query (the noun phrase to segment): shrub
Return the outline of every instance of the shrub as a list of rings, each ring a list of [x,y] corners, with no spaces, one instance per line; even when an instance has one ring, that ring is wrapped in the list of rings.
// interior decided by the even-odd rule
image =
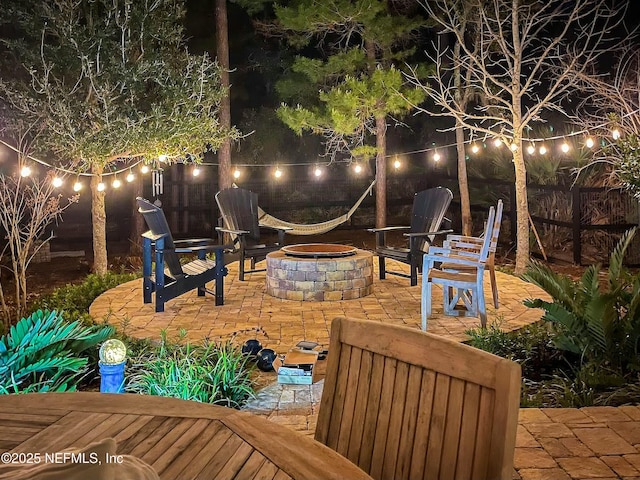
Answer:
[[[100,295],[106,291],[128,281],[132,280],[136,278],[136,274],[124,274],[108,273],[103,275],[93,274],[88,275],[82,283],[75,285],[68,284],[55,290],[50,294],[43,297],[37,302],[35,308],[43,309],[56,310],[63,313],[66,318],[75,320],[78,319],[86,323],[92,323],[93,319],[89,314],[89,308],[92,302]]]
[[[248,356],[241,353],[240,348],[229,340],[225,342],[210,342],[206,340],[202,345],[180,342],[187,333],[182,331],[178,341],[169,341],[164,330],[161,334],[161,342],[157,345],[150,345],[148,349],[132,359],[125,389],[130,392],[179,398],[207,403],[220,404],[234,408],[238,408],[254,394],[251,379],[252,365]]]
[[[78,322],[66,322],[57,311],[38,310],[11,327],[7,335],[0,337],[0,394],[57,391],[74,391],[88,369],[88,359],[86,355],[88,350],[107,339],[114,333],[114,328],[107,326],[85,326]]]

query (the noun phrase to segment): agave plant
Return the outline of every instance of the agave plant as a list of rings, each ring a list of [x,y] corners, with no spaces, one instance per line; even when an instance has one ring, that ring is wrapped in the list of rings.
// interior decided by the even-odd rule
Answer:
[[[87,350],[113,336],[114,330],[111,326],[84,326],[79,321],[67,322],[57,311],[38,310],[11,327],[10,332],[0,338],[0,393],[17,393],[74,390],[82,375],[87,369]]]
[[[528,299],[523,303],[530,308],[540,308],[544,310],[543,320],[551,323],[556,331],[555,344],[560,349],[580,355],[582,362],[599,364],[618,371],[623,374],[640,369],[639,353],[640,345],[640,274],[632,274],[623,267],[623,258],[636,232],[635,228],[625,233],[611,255],[607,278],[602,286],[598,276],[601,266],[593,265],[587,268],[579,281],[574,281],[567,276],[555,274],[548,266],[534,260],[523,278],[539,286],[553,298],[552,303],[541,299]]]

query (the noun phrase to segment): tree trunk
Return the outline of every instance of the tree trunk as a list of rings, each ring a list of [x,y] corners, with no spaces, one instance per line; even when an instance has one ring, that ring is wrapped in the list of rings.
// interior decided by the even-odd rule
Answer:
[[[220,111],[220,122],[222,127],[228,132],[231,128],[230,97],[229,89],[230,85],[229,73],[230,67],[229,57],[228,26],[227,9],[226,0],[216,0],[215,6],[216,18],[216,49],[217,59],[221,69],[221,86],[227,91],[221,100]],[[231,140],[227,134],[220,147],[218,153],[218,160],[219,164],[218,173],[218,190],[231,187],[232,183],[231,166]]]
[[[145,230],[144,217],[138,212],[138,208],[136,200],[137,197],[142,197],[143,193],[143,176],[137,175],[133,183],[132,210],[132,218],[130,234],[130,247],[129,251],[131,256],[140,256],[142,252],[142,248],[141,235]]]
[[[377,115],[376,119],[376,228],[382,228],[386,226],[386,149],[386,120],[384,115]]]
[[[458,170],[458,178],[461,209],[462,231],[462,235],[472,235],[472,225],[469,194],[467,173],[466,164],[466,158],[464,132],[462,125],[456,120],[456,139]]]
[[[526,169],[522,149],[521,138],[514,139],[519,147],[513,154],[513,158],[515,170],[515,182],[516,204],[517,223],[516,232],[517,237],[516,244],[516,258],[515,273],[519,275],[525,272],[529,259],[530,252],[529,239],[529,217],[526,178]]]
[[[92,272],[99,274],[106,274],[108,265],[107,256],[106,227],[105,191],[98,191],[98,185],[102,180],[103,166],[93,163],[91,171],[92,174],[90,187],[91,191],[92,234],[93,242],[93,265]]]

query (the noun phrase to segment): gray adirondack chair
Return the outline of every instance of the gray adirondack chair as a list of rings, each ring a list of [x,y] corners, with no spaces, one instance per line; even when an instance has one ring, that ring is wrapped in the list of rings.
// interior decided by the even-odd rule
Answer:
[[[375,252],[379,260],[379,271],[380,279],[385,279],[387,274],[410,278],[410,286],[417,285],[417,277],[423,255],[427,250],[436,235],[448,233],[452,230],[440,230],[447,209],[453,197],[452,191],[442,186],[415,193],[412,209],[410,226],[395,226],[380,228],[368,229],[368,231],[376,233],[376,241]],[[387,242],[387,232],[409,230],[403,234],[408,240],[408,248],[391,246]],[[410,266],[410,273],[387,271],[385,262],[387,258],[401,262]]]
[[[220,245],[211,239],[195,239],[173,240],[166,218],[162,209],[145,199],[138,197],[137,202],[140,212],[144,218],[149,230],[143,234],[143,303],[152,303],[152,293],[155,293],[155,312],[163,312],[165,302],[194,289],[198,289],[198,296],[204,296],[206,292],[215,295],[215,305],[224,304],[224,278],[227,274],[227,270],[224,266],[224,251],[231,245]],[[197,254],[197,259],[182,265],[179,258],[179,254]],[[205,284],[215,280],[215,291],[208,290]],[[207,252],[213,252],[216,260],[206,259]]]

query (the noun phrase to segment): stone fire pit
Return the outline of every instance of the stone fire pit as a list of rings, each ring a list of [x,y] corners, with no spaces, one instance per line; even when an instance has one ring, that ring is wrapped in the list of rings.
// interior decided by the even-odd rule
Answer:
[[[267,254],[266,290],[269,295],[283,299],[303,301],[323,301],[357,299],[372,293],[373,277],[373,253],[346,245],[326,244],[301,244],[287,246],[278,251]]]

